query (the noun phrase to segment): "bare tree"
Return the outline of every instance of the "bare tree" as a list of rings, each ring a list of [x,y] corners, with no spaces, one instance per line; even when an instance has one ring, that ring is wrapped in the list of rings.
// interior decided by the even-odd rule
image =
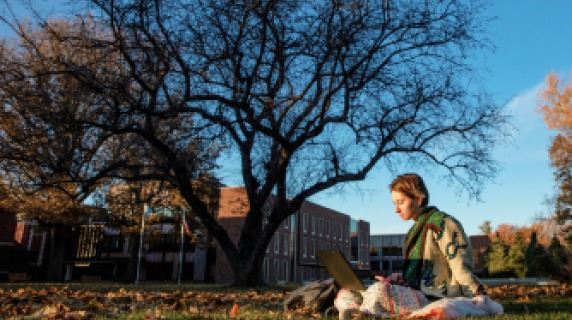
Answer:
[[[145,120],[143,115],[125,109],[126,115],[113,114],[114,110],[104,110],[105,99],[115,100],[114,95],[104,95],[97,83],[88,83],[76,73],[80,69],[69,69],[69,65],[81,67],[97,74],[100,80],[112,82],[117,86],[127,85],[125,70],[112,46],[98,45],[106,39],[105,31],[96,27],[92,18],[66,21],[51,21],[42,29],[23,24],[12,25],[19,36],[18,41],[0,43],[0,120],[0,169],[3,174],[3,180],[15,196],[3,201],[12,210],[26,213],[28,217],[50,226],[54,246],[60,246],[58,231],[67,226],[105,217],[100,210],[93,210],[84,203],[120,181],[137,181],[147,186],[153,183],[162,185],[153,191],[158,193],[166,188],[172,188],[177,182],[171,178],[178,173],[164,163],[171,161],[187,170],[182,178],[191,189],[201,189],[194,193],[207,204],[210,200],[210,187],[219,185],[208,172],[213,168],[217,150],[193,135],[197,131],[189,129],[192,118],[177,119],[177,115],[165,116],[144,125]],[[177,154],[171,159],[164,158],[138,135],[137,131],[153,131],[152,135]],[[58,269],[52,268],[50,279],[58,279]],[[154,196],[148,191],[147,196],[139,200],[139,205]],[[133,90],[132,99],[137,93]],[[211,214],[212,210],[204,208]]]
[[[89,120],[80,119],[84,126],[106,132],[106,141],[118,141],[127,136],[142,142],[149,153],[132,151],[119,160],[144,159],[164,170],[224,250],[235,273],[235,284],[250,286],[262,283],[260,271],[266,247],[281,222],[296,211],[307,198],[332,187],[363,179],[376,167],[392,171],[397,168],[434,167],[472,195],[477,196],[483,182],[494,176],[497,167],[491,156],[492,147],[505,135],[506,119],[501,110],[479,86],[476,72],[467,63],[469,55],[489,44],[481,38],[486,2],[477,0],[419,1],[352,1],[317,0],[245,1],[173,0],[125,1],[85,0],[105,36],[82,35],[80,42],[45,25],[61,41],[78,46],[78,52],[105,51],[122,72],[73,60],[57,61],[57,65],[90,92]],[[232,242],[227,233],[208,212],[190,182],[194,171],[185,165],[193,155],[181,152],[172,141],[175,137],[165,123],[215,146],[229,146],[239,154],[241,174],[248,195],[249,209],[237,246]],[[106,166],[92,168],[83,180],[92,183],[113,173],[118,176],[127,175],[126,167],[115,164],[115,155],[105,156]],[[265,223],[263,207],[272,194],[275,200]]]

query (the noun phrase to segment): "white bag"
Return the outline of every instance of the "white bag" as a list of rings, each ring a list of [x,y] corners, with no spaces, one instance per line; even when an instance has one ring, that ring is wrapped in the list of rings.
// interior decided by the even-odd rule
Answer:
[[[487,295],[480,295],[472,298],[465,297],[449,298],[443,298],[433,302],[418,310],[411,313],[410,316],[415,318],[425,318],[432,316],[438,319],[455,319],[460,317],[473,316],[489,316],[503,314],[504,311],[502,305],[494,301]]]

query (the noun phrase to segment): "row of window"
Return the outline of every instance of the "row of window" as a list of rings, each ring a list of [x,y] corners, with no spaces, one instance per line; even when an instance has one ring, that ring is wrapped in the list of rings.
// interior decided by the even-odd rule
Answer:
[[[289,265],[288,261],[282,261],[282,268],[280,268],[280,262],[277,258],[273,262],[274,278],[270,280],[270,266],[268,258],[265,258],[263,263],[264,273],[264,280],[268,283],[272,282],[289,281]]]
[[[308,238],[303,236],[301,249],[302,251],[302,257],[306,258],[307,257],[315,258],[316,252],[321,250],[340,249],[338,245],[328,242],[318,241],[318,247],[316,248],[316,239],[310,239],[310,245],[308,245]],[[282,248],[282,254],[287,257],[290,253],[290,238],[289,234],[281,234],[276,233],[273,239],[273,245],[274,253],[277,254],[281,253],[280,249]],[[281,247],[281,237],[283,239]],[[266,252],[269,252],[268,247]]]
[[[284,234],[282,235],[283,239],[282,244],[283,249],[283,253],[286,257],[289,254],[290,250],[290,239],[289,234]],[[280,234],[276,232],[273,238],[274,248],[274,253],[276,254],[280,254]],[[267,253],[269,252],[268,247],[266,251]]]
[[[348,241],[346,233],[344,229],[344,225],[340,225],[336,222],[331,223],[329,220],[325,220],[321,218],[318,219],[318,223],[316,225],[316,216],[310,216],[311,222],[312,223],[308,224],[308,214],[304,213],[302,220],[302,231],[306,234],[310,231],[312,235],[318,234],[319,238],[325,235],[326,239],[332,237],[334,240],[338,239],[343,242],[344,238],[344,235],[346,235],[345,240]],[[310,228],[307,227],[310,226]]]
[[[303,237],[301,251],[302,249],[302,257],[307,258],[305,257],[315,258],[316,254],[316,240],[312,239],[310,239],[310,246],[308,246],[308,239],[307,237]],[[317,250],[319,251],[324,250],[337,249],[341,249],[340,247],[335,244],[329,243],[331,242],[326,242],[318,241],[318,246]]]
[[[279,259],[274,259],[273,264],[273,273],[271,278],[270,267],[270,263],[268,258],[265,258],[263,264],[264,279],[267,283],[276,282],[285,282],[290,280],[290,265],[288,261],[283,261],[281,263]],[[326,277],[327,273],[322,269],[318,269],[310,267],[300,267],[298,270],[301,281],[312,281],[318,279],[322,279]]]

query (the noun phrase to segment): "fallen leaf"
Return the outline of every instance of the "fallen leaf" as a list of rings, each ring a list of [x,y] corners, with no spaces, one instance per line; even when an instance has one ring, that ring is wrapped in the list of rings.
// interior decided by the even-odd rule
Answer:
[[[146,312],[146,314],[144,320],[156,320],[156,318],[153,314],[153,313],[149,308]]]
[[[91,319],[93,316],[89,313],[86,311],[73,311],[68,313],[67,312],[65,319],[68,320],[84,320]]]
[[[104,309],[105,308],[103,304],[96,299],[94,298],[88,302],[88,308],[89,310],[100,311]]]
[[[230,318],[231,317],[234,317],[238,316],[240,312],[240,308],[238,304],[236,303],[234,303],[229,313]]]
[[[190,306],[189,308],[189,312],[192,314],[196,314],[200,313],[200,311],[198,307],[199,306]]]
[[[43,318],[48,317],[54,317],[58,314],[59,310],[59,308],[55,305],[46,305],[40,309],[35,313],[34,313],[33,317]]]

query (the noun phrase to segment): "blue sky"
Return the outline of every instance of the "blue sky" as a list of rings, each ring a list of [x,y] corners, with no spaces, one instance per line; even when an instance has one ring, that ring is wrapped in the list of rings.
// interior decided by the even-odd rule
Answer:
[[[554,185],[547,151],[554,133],[549,131],[540,114],[536,113],[538,92],[544,87],[544,78],[551,72],[556,72],[568,80],[572,67],[572,21],[570,17],[572,10],[572,1],[566,0],[495,0],[488,13],[496,18],[487,28],[488,35],[497,49],[474,63],[480,68],[485,68],[482,73],[486,85],[499,104],[507,104],[507,109],[512,116],[514,126],[518,129],[510,142],[494,151],[494,156],[502,168],[496,179],[484,185],[480,202],[469,199],[466,194],[457,195],[455,187],[427,176],[424,177],[430,191],[432,204],[458,218],[463,224],[466,232],[471,235],[480,234],[478,226],[488,219],[494,228],[500,224],[528,225],[540,216],[548,214],[549,209],[543,202],[546,197],[552,194]],[[347,192],[342,195],[323,194],[313,200],[318,203],[370,222],[371,234],[392,233],[404,233],[411,226],[411,222],[403,222],[394,212],[388,188],[391,178],[384,172],[375,173],[358,186],[362,192]]]
[[[572,23],[569,16],[572,11],[572,0],[493,0],[488,15],[496,17],[486,29],[496,50],[478,58],[474,62],[482,71],[486,86],[495,97],[498,104],[507,104],[507,109],[513,117],[513,123],[517,129],[510,143],[493,151],[502,169],[496,179],[484,185],[480,202],[469,199],[466,193],[458,194],[455,187],[428,176],[424,176],[431,194],[431,203],[458,218],[463,224],[468,234],[479,234],[478,226],[490,219],[493,228],[503,223],[522,225],[530,224],[536,217],[547,214],[549,208],[542,203],[545,197],[553,193],[553,181],[547,151],[552,133],[548,130],[536,108],[538,91],[543,87],[545,75],[553,71],[567,78],[572,70]],[[370,222],[372,234],[405,233],[412,222],[403,222],[394,212],[387,186],[392,178],[387,172],[379,171],[372,174],[364,181],[346,189],[345,193],[325,192],[311,201]],[[48,8],[53,14],[58,12],[56,3],[64,3],[64,0],[56,1],[36,0],[35,3]],[[236,185],[240,180],[235,178],[225,182]]]

